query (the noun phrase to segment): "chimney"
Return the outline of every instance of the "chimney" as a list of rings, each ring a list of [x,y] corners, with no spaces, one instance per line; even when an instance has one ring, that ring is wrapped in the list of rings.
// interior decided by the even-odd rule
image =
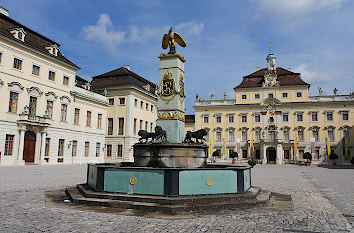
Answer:
[[[256,71],[259,71],[261,68],[262,67],[256,67]]]
[[[127,68],[125,69],[130,70],[130,65],[125,65],[124,68]]]
[[[8,18],[9,16],[9,11],[6,9],[0,6],[0,13],[7,16]]]

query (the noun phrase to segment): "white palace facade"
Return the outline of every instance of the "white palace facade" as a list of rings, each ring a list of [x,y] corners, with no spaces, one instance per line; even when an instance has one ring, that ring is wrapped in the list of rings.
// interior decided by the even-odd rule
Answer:
[[[77,85],[76,71],[80,68],[62,55],[59,44],[48,38],[17,22],[8,16],[8,11],[1,7],[0,20],[0,96],[1,100],[0,111],[0,166],[13,165],[36,164],[77,163],[96,162],[104,162],[104,156],[106,121],[106,116],[108,100],[105,96],[90,91],[90,85]]]

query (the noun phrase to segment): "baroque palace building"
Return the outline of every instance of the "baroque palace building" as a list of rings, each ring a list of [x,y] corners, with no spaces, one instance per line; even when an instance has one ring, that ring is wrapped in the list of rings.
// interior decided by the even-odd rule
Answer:
[[[59,44],[52,40],[34,31],[9,17],[7,10],[0,8],[0,97],[2,101],[0,108],[0,165],[23,165],[27,162],[41,164],[103,162],[106,126],[106,115],[108,103],[107,97],[90,91],[90,85],[75,75],[79,67],[62,55]]]
[[[138,130],[145,130],[149,132],[153,132],[156,125],[157,113],[157,102],[156,85],[135,73],[130,70],[130,66],[125,66],[94,77],[91,82],[92,88],[95,92],[100,93],[107,96],[109,103],[107,111],[107,128],[106,143],[105,162],[133,162],[133,145],[139,141]]]
[[[210,100],[201,100],[197,95],[194,107],[195,113],[195,129],[205,129],[209,131],[207,142],[211,147],[210,153],[218,149],[223,154],[221,159],[229,159],[228,154],[235,150],[239,155],[238,160],[245,160],[252,158],[260,160],[264,163],[274,163],[281,164],[293,162],[303,159],[302,155],[306,152],[312,152],[314,163],[327,162],[327,151],[328,137],[331,151],[339,156],[338,164],[349,164],[351,159],[354,155],[353,141],[354,133],[353,125],[354,121],[354,92],[349,95],[338,95],[336,88],[333,95],[325,96],[319,87],[319,96],[309,96],[309,89],[310,85],[302,80],[300,74],[276,66],[276,56],[270,52],[266,59],[268,64],[268,68],[260,69],[253,73],[244,77],[241,83],[234,88],[236,99],[226,99],[216,100],[212,95]]]

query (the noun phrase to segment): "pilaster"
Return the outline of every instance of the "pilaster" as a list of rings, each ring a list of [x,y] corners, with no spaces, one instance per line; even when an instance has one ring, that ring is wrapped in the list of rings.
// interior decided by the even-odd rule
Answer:
[[[18,152],[17,163],[19,165],[25,165],[25,161],[23,159],[24,142],[25,133],[26,129],[26,126],[21,126],[19,129],[20,132]]]
[[[46,136],[46,131],[42,131],[41,134],[41,146],[40,159],[39,163],[43,165],[44,164],[46,164],[46,161],[44,160],[45,152]]]

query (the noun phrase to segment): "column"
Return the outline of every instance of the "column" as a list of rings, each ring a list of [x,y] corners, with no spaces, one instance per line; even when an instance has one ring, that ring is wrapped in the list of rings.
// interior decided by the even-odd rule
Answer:
[[[278,144],[277,147],[276,151],[277,149],[276,160],[276,164],[283,164],[283,148],[281,144]]]
[[[43,165],[44,164],[46,164],[46,161],[44,160],[45,152],[46,136],[46,131],[42,131],[41,134],[41,144],[40,159],[39,163]]]
[[[37,164],[39,163],[40,156],[41,142],[41,134],[39,130],[37,133],[36,131],[36,141],[35,152],[34,163]]]
[[[266,164],[267,162],[267,147],[265,146],[263,146],[263,164]]]
[[[20,132],[19,145],[18,149],[18,153],[17,164],[20,165],[25,165],[25,161],[23,159],[24,142],[24,138],[26,129],[26,126],[22,126],[19,130]]]

